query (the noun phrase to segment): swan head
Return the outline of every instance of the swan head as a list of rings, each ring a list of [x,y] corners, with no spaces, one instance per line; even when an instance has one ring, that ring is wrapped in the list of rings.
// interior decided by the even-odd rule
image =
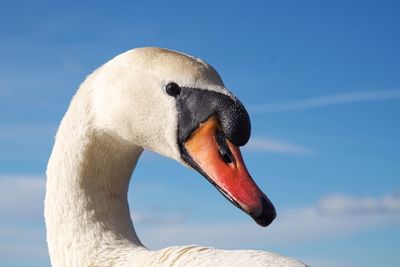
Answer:
[[[247,112],[240,102],[225,86],[220,76],[214,68],[200,59],[179,52],[158,48],[149,47],[134,49],[117,56],[97,70],[90,79],[90,84],[95,126],[124,142],[154,151],[177,161],[196,170],[210,181],[228,200],[251,216],[259,225],[268,226],[276,216],[275,207],[252,179],[244,164],[239,147],[245,145],[250,137],[250,120]]]

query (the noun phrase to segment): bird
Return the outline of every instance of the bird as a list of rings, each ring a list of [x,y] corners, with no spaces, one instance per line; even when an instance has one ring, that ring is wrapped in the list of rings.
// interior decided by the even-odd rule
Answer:
[[[142,47],[127,51],[115,57],[88,75],[76,92],[58,128],[46,171],[45,220],[48,249],[52,266],[253,266],[307,266],[300,261],[270,252],[251,250],[225,250],[195,245],[173,246],[158,250],[152,250],[144,246],[135,232],[127,198],[129,183],[136,164],[143,150],[151,150],[198,172],[208,180],[227,199],[250,216],[261,226],[267,226],[276,218],[276,212],[272,203],[253,180],[244,164],[240,149],[250,139],[251,127],[249,115],[242,103],[226,87],[217,71],[210,65],[199,58],[177,51],[154,47]]]

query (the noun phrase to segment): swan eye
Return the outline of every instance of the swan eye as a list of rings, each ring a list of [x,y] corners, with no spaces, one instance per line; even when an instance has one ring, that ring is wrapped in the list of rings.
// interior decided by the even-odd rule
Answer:
[[[169,83],[168,85],[167,83],[166,90],[167,94],[169,94],[171,96],[176,96],[180,94],[181,90],[181,88],[175,83]]]

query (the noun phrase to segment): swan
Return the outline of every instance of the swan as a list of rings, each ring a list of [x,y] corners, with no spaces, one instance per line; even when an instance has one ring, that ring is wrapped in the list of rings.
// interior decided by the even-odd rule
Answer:
[[[216,70],[200,59],[175,51],[152,47],[132,49],[117,56],[90,74],[78,89],[58,129],[46,173],[45,220],[49,253],[52,266],[306,266],[299,261],[268,252],[245,250],[231,251],[193,245],[168,247],[160,250],[150,250],[141,243],[134,229],[128,205],[127,195],[130,178],[143,149],[148,149],[177,161],[197,171],[209,180],[228,200],[248,214],[260,225],[268,226],[276,216],[274,207],[251,178],[243,162],[239,148],[247,142],[250,136],[250,122],[248,114],[242,104],[225,86]]]

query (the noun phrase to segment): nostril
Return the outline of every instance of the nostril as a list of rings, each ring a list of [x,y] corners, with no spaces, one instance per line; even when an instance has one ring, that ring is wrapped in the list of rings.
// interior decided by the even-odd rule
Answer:
[[[230,150],[226,143],[225,135],[220,131],[216,131],[216,140],[218,145],[219,153],[222,159],[225,163],[229,164],[233,163],[233,158]]]
[[[225,153],[224,153],[220,151],[220,154],[225,163],[229,164],[233,162],[233,161],[229,154]]]

